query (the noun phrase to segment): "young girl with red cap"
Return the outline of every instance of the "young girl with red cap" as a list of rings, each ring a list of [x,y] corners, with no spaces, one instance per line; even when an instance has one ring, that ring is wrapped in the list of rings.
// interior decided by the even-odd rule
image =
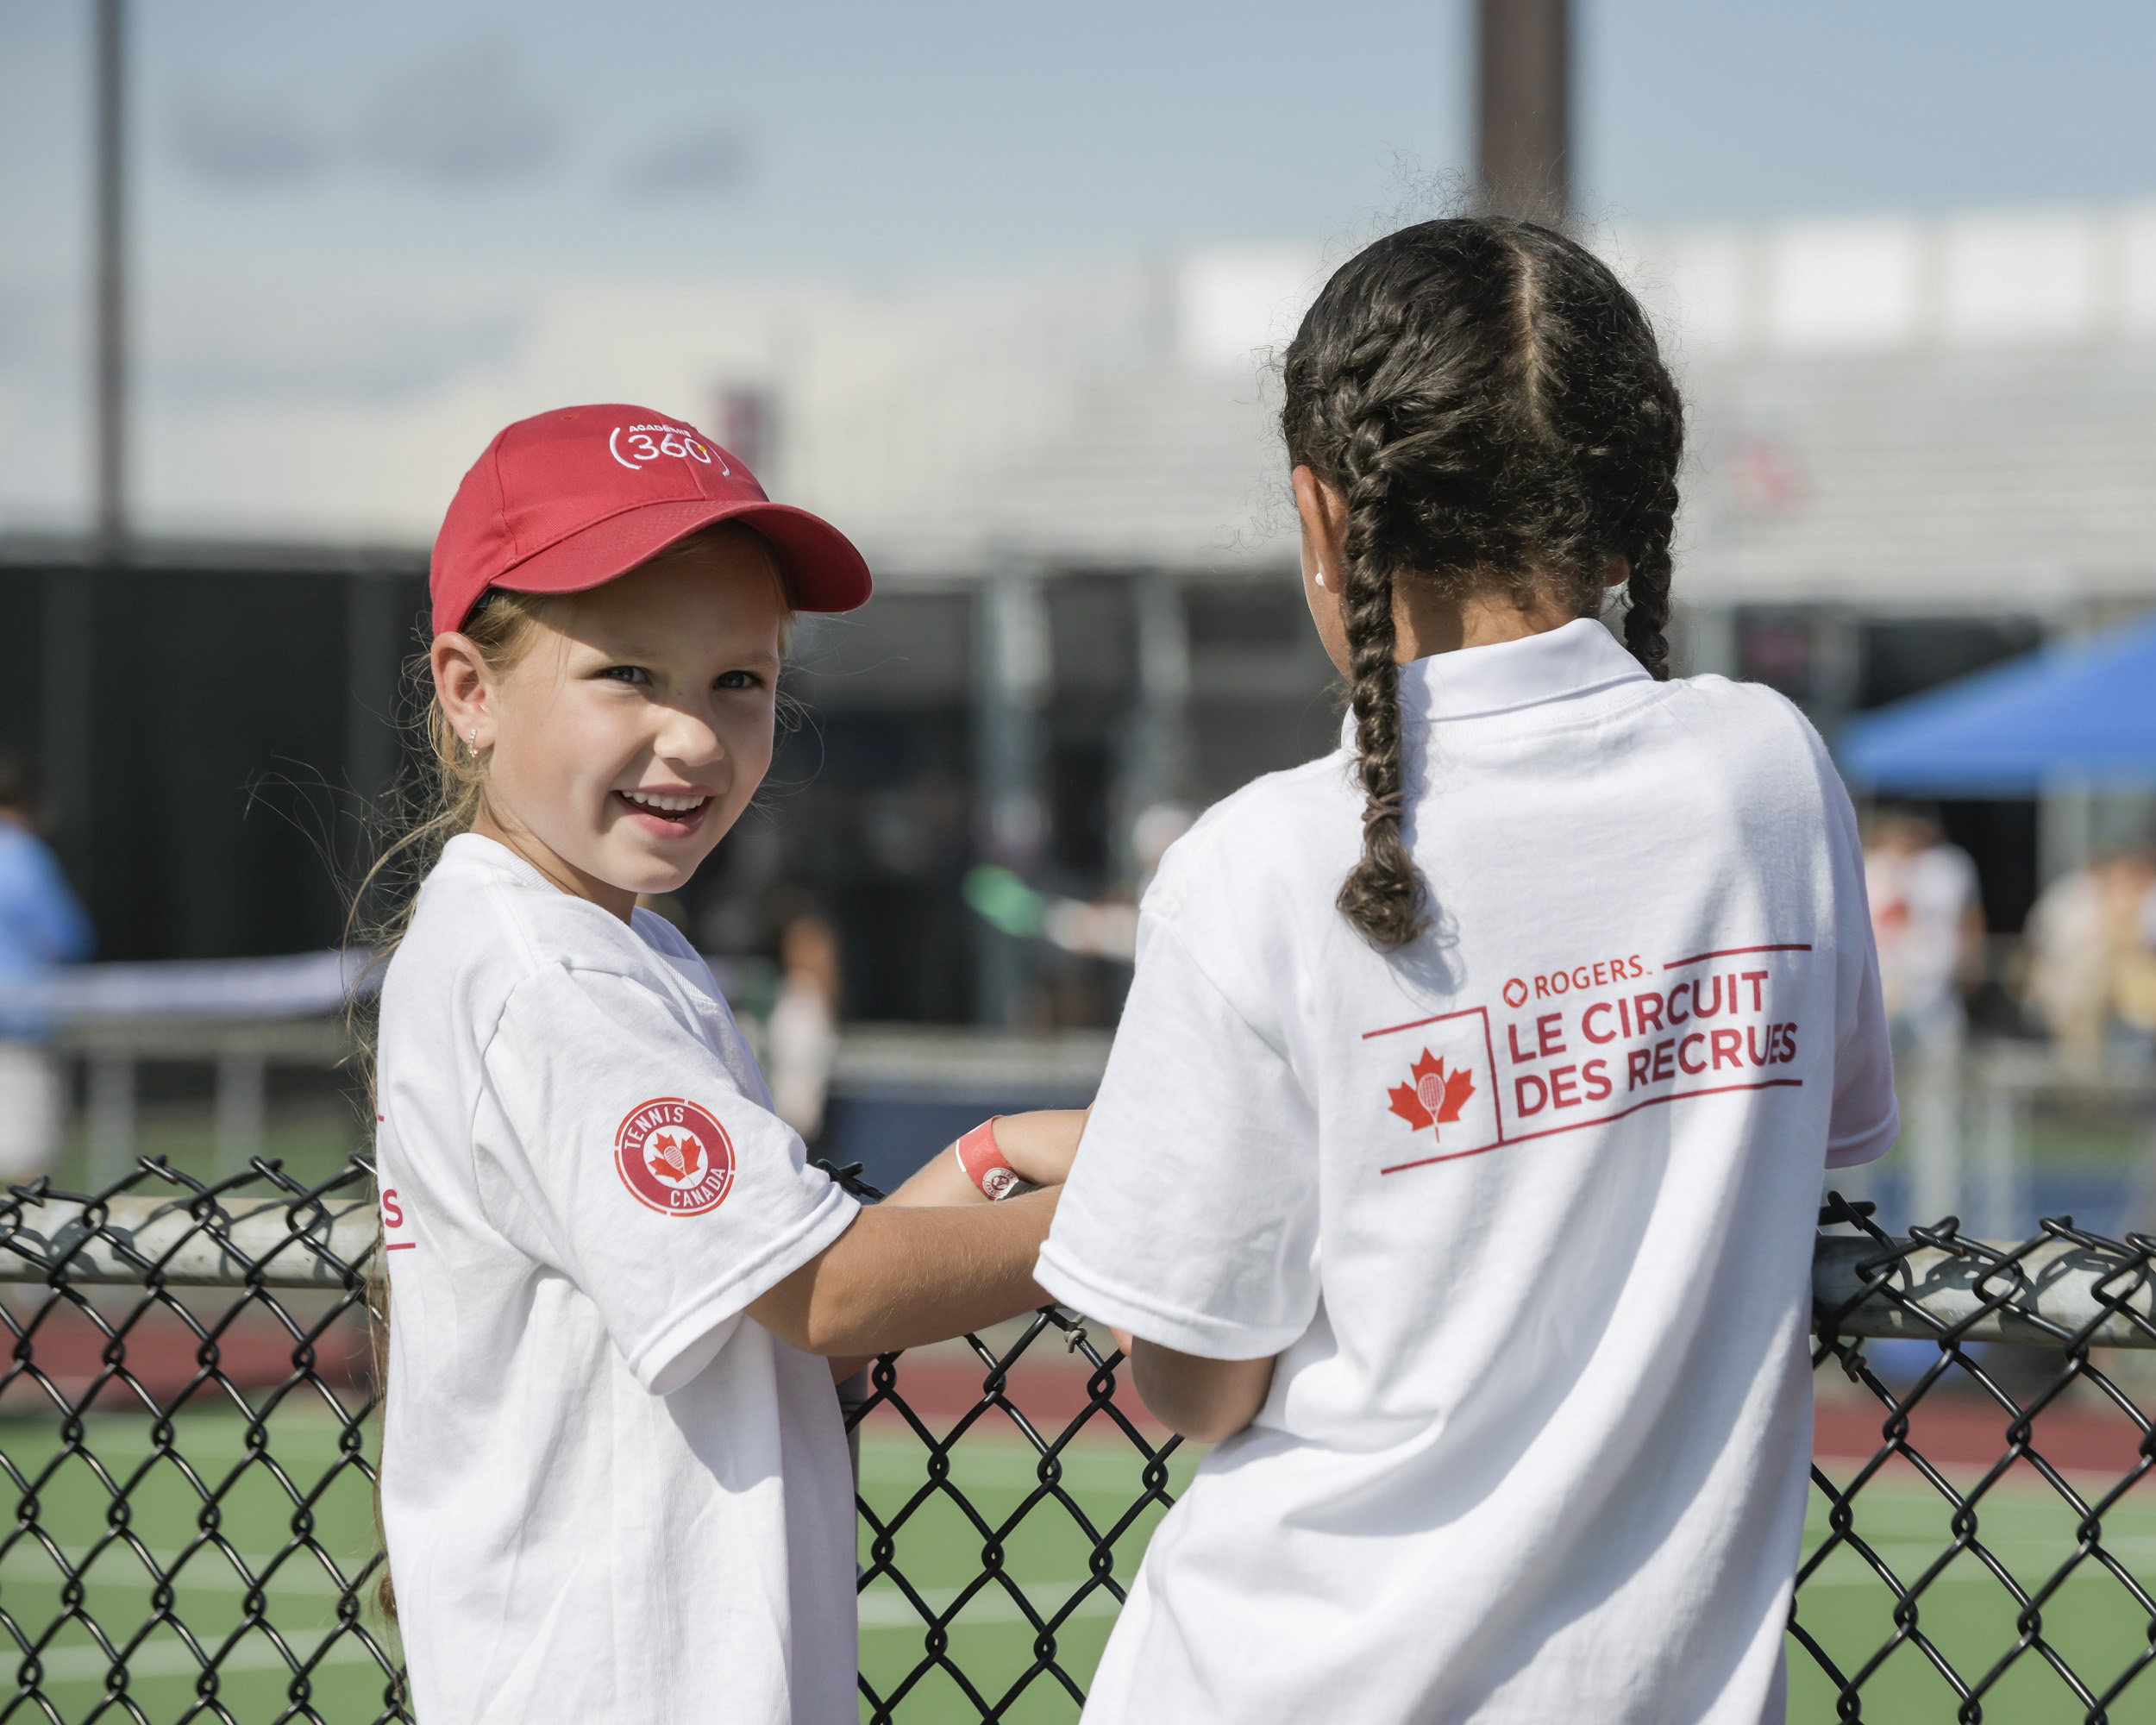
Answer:
[[[965,1157],[939,1157],[884,1206],[864,1209],[817,1168],[781,1121],[704,962],[636,897],[680,888],[745,808],[771,761],[775,687],[793,612],[850,610],[869,596],[869,573],[843,535],[807,512],[772,503],[736,460],[686,425],[634,405],[553,411],[507,428],[466,476],[434,549],[431,731],[442,804],[400,855],[438,846],[385,975],[377,1054],[378,1166],[392,1306],[380,1503],[417,1717],[437,1721],[704,1721],[832,1725],[855,1719],[855,1506],[830,1357],[862,1357],[983,1327],[1041,1302],[1031,1270],[1056,1203],[1052,1189],[990,1206],[987,1192],[1059,1180],[1076,1132],[1075,1117],[1015,1116]]]
[[[1378,241],[1332,276],[1285,354],[1283,417],[1313,621],[1351,693],[1341,751],[1227,798],[1169,850],[1144,903],[1134,985],[1037,1276],[1057,1298],[1134,1335],[1133,1377],[1156,1413],[1215,1447],[1156,1533],[1097,1674],[1086,1716],[1099,1725],[1499,1724],[1756,1725],[1782,1717],[1782,1658],[1810,1460],[1809,1271],[1823,1170],[1881,1155],[1897,1133],[1890,1064],[1853,812],[1819,737],[1778,693],[1712,677],[1667,681],[1665,641],[1683,408],[1642,310],[1601,260],[1549,229],[1495,219],[1432,222]],[[1622,642],[1600,618],[1620,587]]]

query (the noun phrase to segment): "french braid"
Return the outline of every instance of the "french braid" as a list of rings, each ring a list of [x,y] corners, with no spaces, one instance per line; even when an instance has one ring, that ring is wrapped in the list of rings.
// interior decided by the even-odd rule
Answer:
[[[1395,597],[1398,582],[1424,583],[1457,599],[1496,592],[1521,603],[1552,598],[1579,617],[1599,615],[1614,558],[1625,560],[1626,645],[1657,679],[1666,676],[1670,554],[1683,436],[1683,404],[1638,303],[1593,254],[1547,228],[1494,217],[1425,223],[1382,239],[1338,270],[1311,309],[1285,356],[1282,428],[1290,459],[1338,489],[1346,503],[1345,561],[1339,592],[1363,812],[1363,853],[1338,894],[1339,911],[1381,951],[1399,950],[1429,925],[1428,891],[1402,837],[1407,763],[1399,706]]]

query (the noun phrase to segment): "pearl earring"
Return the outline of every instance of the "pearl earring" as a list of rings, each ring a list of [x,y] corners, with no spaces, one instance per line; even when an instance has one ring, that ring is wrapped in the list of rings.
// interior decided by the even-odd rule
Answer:
[[[476,726],[473,726],[468,735],[469,746],[473,753],[476,756],[478,750],[476,739]]]
[[[1321,589],[1327,589],[1322,562],[1313,562],[1313,579],[1316,586]]]

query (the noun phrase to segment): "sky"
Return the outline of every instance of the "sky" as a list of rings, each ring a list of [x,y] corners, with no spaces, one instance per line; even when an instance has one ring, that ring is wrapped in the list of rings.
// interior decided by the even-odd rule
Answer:
[[[168,399],[204,393],[408,390],[517,340],[517,301],[552,284],[836,283],[871,292],[942,282],[982,283],[1221,243],[1344,244],[1456,200],[1469,173],[1470,15],[1467,0],[1245,0],[1235,4],[1098,0],[1084,9],[965,0],[800,0],[781,6],[439,1],[135,0],[130,87],[136,313],[146,388]],[[1576,184],[1587,216],[1612,224],[2130,198],[2156,193],[2156,141],[2142,86],[2156,55],[2156,9],[2141,0],[1577,0]],[[90,0],[0,0],[0,421],[76,443],[83,383]],[[24,449],[0,428],[16,477],[0,485],[0,525],[80,492],[76,455]]]
[[[962,0],[810,0],[784,6],[526,3],[328,5],[318,0],[137,0],[132,92],[145,262],[424,261],[450,268],[886,275],[1053,264],[1073,256],[1228,239],[1313,238],[1443,198],[1469,168],[1470,7],[1462,0],[1165,4],[1107,0],[1081,9]],[[1577,176],[1583,206],[1601,218],[1720,217],[2113,197],[2156,190],[2144,71],[2156,58],[2156,8],[2121,0],[1579,0]],[[0,234],[11,273],[28,253],[78,251],[86,141],[88,0],[0,0]]]

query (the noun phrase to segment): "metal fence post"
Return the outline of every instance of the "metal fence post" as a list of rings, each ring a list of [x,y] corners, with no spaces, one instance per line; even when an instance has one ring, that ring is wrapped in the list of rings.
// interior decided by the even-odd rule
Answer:
[[[220,1178],[240,1171],[263,1151],[266,1105],[266,1063],[260,1051],[235,1051],[223,1053],[217,1061],[215,1108],[216,1166]]]
[[[1980,1132],[1982,1194],[1976,1213],[1978,1232],[1987,1239],[2009,1239],[2021,1225],[2018,1218],[2020,1147],[2028,1107],[2027,1093],[2009,1076],[1994,1074],[1986,1078],[1982,1089]]]
[[[1049,605],[1041,573],[1028,567],[1006,565],[985,579],[978,590],[973,724],[981,795],[979,841],[987,860],[1025,875],[1039,862],[1047,831],[1044,790],[1044,710],[1053,691],[1053,660]],[[1018,1008],[1033,963],[1026,945],[1010,935],[976,923],[976,1017],[985,1023],[1006,1025]]]
[[[1960,1091],[1963,1078],[1960,1038],[1942,1036],[1921,1039],[1911,1051],[1906,1063],[1909,1081],[1905,1088],[1907,1141],[1909,1148],[1909,1212],[1913,1218],[1930,1220],[1959,1213],[1963,1203]]]
[[[136,1075],[135,1060],[126,1053],[101,1050],[90,1057],[86,1125],[89,1169],[92,1188],[101,1188],[122,1177],[134,1157],[136,1134]]]

